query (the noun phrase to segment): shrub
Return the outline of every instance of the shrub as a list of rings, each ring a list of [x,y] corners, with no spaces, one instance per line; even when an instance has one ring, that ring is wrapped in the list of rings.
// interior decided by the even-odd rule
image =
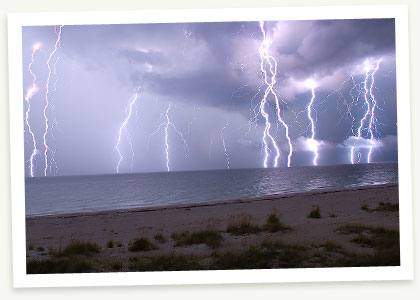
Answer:
[[[136,252],[143,251],[156,250],[157,248],[154,244],[150,242],[148,238],[144,237],[141,237],[129,242],[129,246],[128,247],[129,251]]]
[[[361,206],[361,210],[369,211],[369,208],[367,204],[364,204]]]
[[[58,252],[52,251],[51,250],[51,255],[59,257],[65,256],[78,255],[89,255],[91,254],[100,252],[100,248],[96,243],[79,241],[80,240],[72,240],[64,249],[64,250]]]
[[[85,273],[93,271],[92,264],[83,257],[78,256],[74,256],[70,257],[52,258],[39,260],[37,259],[27,261],[26,270],[27,274],[41,274],[64,273]]]
[[[274,213],[270,213],[267,218],[266,223],[263,227],[264,230],[270,232],[276,232],[280,231],[285,232],[283,231],[291,230],[291,227],[284,224],[280,221],[276,214],[277,213],[272,212]]]
[[[322,245],[325,249],[325,251],[330,252],[336,252],[338,250],[342,249],[342,246],[337,243],[333,241],[328,241]]]
[[[398,211],[399,209],[399,205],[398,203],[394,204],[389,202],[384,203],[382,200],[381,202],[379,202],[377,207],[372,209],[369,209],[369,208],[366,204],[362,205],[361,209],[366,211],[370,213],[378,211]]]
[[[130,258],[130,262],[129,266],[130,270],[139,271],[171,271],[194,270],[199,270],[203,269],[199,262],[200,258],[201,257],[189,254],[175,254],[170,254],[157,255],[150,257],[136,257]]]
[[[171,238],[175,241],[175,246],[181,246],[197,244],[205,244],[211,248],[215,248],[219,247],[223,239],[219,231],[207,229],[195,232],[184,231],[180,233],[175,233],[175,232],[171,234]]]
[[[165,243],[166,241],[166,240],[165,236],[161,233],[158,233],[154,235],[154,239],[158,242],[161,243]]]
[[[312,209],[311,211],[307,217],[308,218],[321,218],[320,212],[320,208],[319,205],[315,205],[311,207],[313,208]]]
[[[252,245],[245,249],[238,252],[231,252],[231,251],[219,253],[216,252],[212,254],[213,262],[210,268],[219,270],[236,269],[259,269],[282,268],[295,268],[302,267],[307,256],[306,253],[306,248],[303,246],[292,244],[287,244],[280,241],[264,241],[257,245]]]
[[[236,235],[253,234],[261,232],[261,228],[259,226],[252,223],[252,215],[243,214],[242,215],[232,216],[229,217],[228,224],[226,231],[229,233]]]

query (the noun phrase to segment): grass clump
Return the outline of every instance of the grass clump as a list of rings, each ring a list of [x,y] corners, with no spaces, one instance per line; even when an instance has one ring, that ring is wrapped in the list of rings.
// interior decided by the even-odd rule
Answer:
[[[307,218],[321,218],[320,209],[319,205],[313,205],[312,208],[311,212],[308,214]]]
[[[37,247],[37,251],[42,252],[46,250],[41,246],[39,247]]]
[[[26,270],[28,274],[42,274],[65,273],[85,273],[93,271],[93,267],[91,263],[84,257],[76,256],[70,256],[72,257],[50,258],[41,260],[37,259],[27,261]]]
[[[100,252],[100,248],[96,243],[79,241],[80,240],[73,240],[62,250],[57,251],[59,252],[53,251],[49,253],[53,256],[60,257],[78,255],[89,255]]]
[[[34,250],[34,245],[33,244],[29,244],[28,246],[28,250]]]
[[[322,245],[320,246],[324,247],[325,251],[330,252],[335,252],[339,251],[343,249],[342,246],[337,243],[333,241],[327,241]]]
[[[140,237],[142,238],[137,238],[132,241],[129,242],[128,249],[130,251],[135,252],[144,251],[155,250],[158,248],[146,237]]]
[[[242,251],[238,252],[232,252],[212,253],[212,263],[210,268],[218,270],[241,269],[260,269],[283,268],[295,268],[302,267],[306,257],[306,248],[303,246],[291,244],[286,244],[280,241],[264,241],[257,245],[253,245]]]
[[[200,262],[201,257],[195,255],[187,254],[164,254],[150,257],[134,257],[130,258],[129,269],[133,271],[171,271],[194,270],[200,270],[204,269]]]
[[[370,213],[378,211],[378,212],[383,211],[388,211],[392,212],[400,210],[399,209],[399,204],[397,203],[394,204],[389,202],[383,202],[381,201],[376,208],[371,209],[365,204],[360,208]]]
[[[252,234],[258,233],[262,231],[260,227],[257,225],[253,224],[253,219],[251,215],[245,214],[240,214],[242,215],[230,216],[228,220],[228,225],[226,231],[231,234],[237,235]]]
[[[114,243],[113,240],[109,240],[107,243],[107,248],[113,248],[114,247]]]
[[[116,242],[116,246],[120,248],[121,246],[122,248],[122,243],[120,242]]]
[[[123,264],[122,261],[115,261],[111,263],[111,266],[112,270],[119,271],[123,268]]]
[[[175,233],[175,232],[171,234],[171,238],[175,241],[175,246],[181,246],[197,244],[205,244],[211,248],[215,248],[219,247],[223,239],[219,231],[208,229],[197,231],[196,232],[184,231],[180,233]]]
[[[161,243],[161,244],[166,242],[166,240],[165,236],[161,233],[158,233],[154,235],[154,239],[158,242]]]
[[[272,233],[274,232],[283,231],[281,232],[287,231],[292,229],[290,226],[286,225],[280,221],[275,212],[271,213],[270,213],[267,218],[266,223],[263,227],[264,230]]]
[[[361,233],[365,231],[369,230],[370,227],[362,224],[348,224],[339,227],[334,231],[341,234],[353,234],[351,233],[357,234]]]
[[[400,259],[399,232],[400,231],[392,229],[387,229],[381,226],[375,227],[357,224],[349,225],[342,226],[336,229],[337,232],[343,234],[352,234],[357,235],[351,239],[351,242],[356,243],[360,245],[374,248],[374,255],[357,256],[359,257],[354,259],[362,266],[372,265],[379,266],[400,265]],[[347,262],[349,264],[354,267],[354,262]],[[354,255],[352,255],[353,259]]]

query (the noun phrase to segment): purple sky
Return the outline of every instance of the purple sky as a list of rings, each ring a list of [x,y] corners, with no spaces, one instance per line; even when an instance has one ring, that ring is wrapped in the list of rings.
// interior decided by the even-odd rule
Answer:
[[[118,149],[122,156],[119,166],[119,173],[141,172],[196,170],[227,168],[228,158],[230,168],[256,168],[264,166],[265,151],[263,138],[266,122],[259,105],[268,86],[264,81],[259,50],[264,38],[258,22],[230,22],[223,23],[138,24],[122,25],[69,25],[62,28],[60,46],[50,60],[51,73],[46,114],[49,127],[46,137],[47,146],[47,175],[67,175],[116,173],[120,156],[116,149],[120,128],[127,116],[130,99],[138,92],[131,114],[123,129]],[[311,125],[307,109],[312,96],[309,82],[316,82],[312,113],[318,152],[317,165],[350,163],[351,148],[355,148],[354,160],[365,164],[371,145],[372,149],[371,162],[397,161],[396,89],[395,74],[395,28],[393,19],[374,19],[368,20],[289,21],[264,22],[268,53],[277,63],[276,83],[273,88],[279,100],[282,120],[287,124],[293,148],[291,166],[313,165],[314,152],[310,145]],[[46,102],[46,87],[48,75],[47,59],[54,48],[57,36],[53,26],[23,27],[23,71],[24,95],[31,86],[33,78],[29,70],[33,45],[40,43],[40,50],[36,51],[31,69],[37,80],[38,91],[30,100],[31,110],[28,118],[37,146],[33,169],[34,176],[44,176],[45,163],[43,139],[45,124],[43,112]],[[269,93],[265,108],[271,127],[269,132],[281,152],[278,162],[279,167],[286,167],[289,146],[284,127],[278,120],[274,96]],[[26,175],[30,176],[30,165],[33,143],[31,134],[25,124],[25,147]],[[371,132],[368,127],[371,114],[367,115],[357,139],[357,129],[368,108],[363,99],[369,91],[368,102],[371,107],[376,103]],[[274,167],[275,144],[268,142],[267,167]],[[380,63],[372,84],[372,74],[379,59]],[[263,60],[263,69],[269,70],[269,62]],[[24,118],[29,103],[24,100]]]

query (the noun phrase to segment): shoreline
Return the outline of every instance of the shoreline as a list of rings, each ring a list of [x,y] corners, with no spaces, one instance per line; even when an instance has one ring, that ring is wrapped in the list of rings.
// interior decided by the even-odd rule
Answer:
[[[305,192],[274,194],[255,197],[226,200],[216,200],[204,202],[173,204],[155,206],[139,207],[115,209],[84,212],[76,212],[39,215],[35,215],[25,216],[25,220],[43,218],[71,218],[81,216],[95,216],[119,213],[130,213],[149,212],[167,210],[181,209],[203,207],[209,207],[223,205],[246,203],[250,201],[270,201],[311,195],[315,196],[325,194],[330,194],[351,191],[360,191],[372,189],[380,189],[386,187],[398,187],[398,183],[389,183],[385,184],[374,184],[362,186],[343,188],[345,189],[321,189]]]
[[[178,205],[72,214],[26,217],[26,253],[28,273],[106,272],[152,271],[267,268],[369,266],[399,265],[399,196],[397,183],[334,190],[327,190],[267,196],[249,199]],[[318,213],[311,217],[314,211]]]

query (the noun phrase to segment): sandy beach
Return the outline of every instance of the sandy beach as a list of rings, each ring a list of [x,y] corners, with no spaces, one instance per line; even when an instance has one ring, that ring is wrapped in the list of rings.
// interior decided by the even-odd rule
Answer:
[[[358,255],[370,255],[377,256],[379,241],[368,242],[378,236],[381,231],[373,229],[382,227],[387,231],[398,232],[399,224],[398,199],[398,184],[389,184],[337,190],[321,191],[296,194],[276,195],[252,199],[230,201],[191,205],[181,205],[128,210],[32,217],[26,217],[27,262],[41,262],[47,259],[58,259],[59,253],[74,241],[94,243],[99,250],[84,256],[97,263],[96,267],[86,271],[117,271],[144,270],[130,265],[133,261],[166,255],[192,255],[200,261],[225,253],[234,254],[268,242],[275,243],[280,241],[287,244],[286,248],[293,245],[305,247],[305,261],[299,262],[298,266],[308,267],[328,266],[336,259]],[[182,242],[179,237],[185,232],[189,234],[203,230],[218,235],[219,241],[216,246],[202,241]],[[153,246],[141,249],[129,250],[136,238],[142,238]],[[269,214],[275,215],[281,226],[273,230],[267,225]],[[231,229],[244,223],[255,229],[236,233]],[[363,225],[365,229],[345,233],[342,226]],[[309,213],[319,205],[320,218],[309,218]],[[103,261],[113,260],[114,267],[107,267]],[[173,268],[169,267],[159,267],[155,269],[184,269],[178,266]],[[200,262],[198,268],[212,268]],[[313,259],[314,255],[322,258],[319,263]],[[321,252],[328,256],[317,255]],[[309,251],[311,259],[307,260]],[[188,263],[185,268],[189,270]]]

